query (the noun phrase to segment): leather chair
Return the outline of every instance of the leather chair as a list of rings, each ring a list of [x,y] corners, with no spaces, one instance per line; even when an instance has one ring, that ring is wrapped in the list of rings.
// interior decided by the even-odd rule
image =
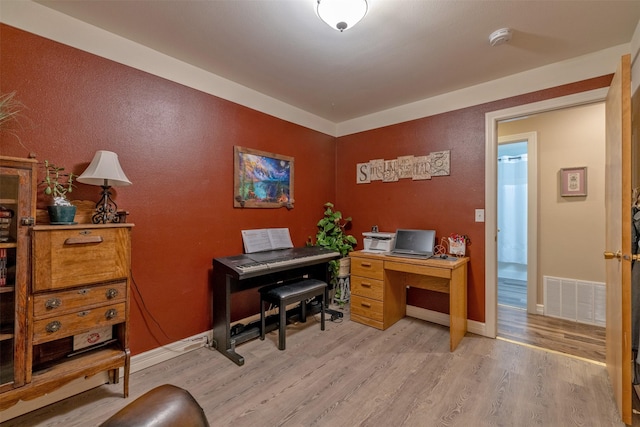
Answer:
[[[173,427],[177,426],[184,427],[210,427],[202,408],[188,391],[173,385],[165,384],[147,392],[123,408],[103,423],[100,427]]]

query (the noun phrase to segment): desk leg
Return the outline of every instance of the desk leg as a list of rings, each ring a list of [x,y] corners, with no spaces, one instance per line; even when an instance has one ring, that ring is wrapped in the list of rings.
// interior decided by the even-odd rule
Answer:
[[[466,264],[453,270],[450,285],[450,351],[454,351],[466,333],[467,329],[467,286],[466,275],[467,269]]]
[[[241,366],[244,364],[244,358],[235,351],[235,340],[230,339],[230,315],[231,293],[231,276],[224,274],[214,274],[213,307],[213,344],[216,350],[234,362],[236,365]]]

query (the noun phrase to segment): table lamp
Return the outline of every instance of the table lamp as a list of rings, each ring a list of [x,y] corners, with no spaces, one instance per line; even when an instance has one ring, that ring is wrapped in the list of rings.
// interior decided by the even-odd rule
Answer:
[[[120,222],[120,217],[117,213],[117,206],[111,197],[110,187],[119,186],[127,186],[132,184],[123,171],[119,163],[117,154],[113,152],[103,150],[99,150],[95,154],[93,159],[87,168],[77,179],[78,182],[93,185],[97,185],[102,187],[101,199],[96,205],[96,212],[92,218],[92,222],[96,224],[101,223],[116,222]]]

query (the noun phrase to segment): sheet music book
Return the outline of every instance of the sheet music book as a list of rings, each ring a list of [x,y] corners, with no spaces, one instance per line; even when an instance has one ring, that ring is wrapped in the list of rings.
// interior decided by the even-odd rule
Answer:
[[[245,253],[252,253],[278,249],[293,248],[293,245],[288,228],[270,228],[266,229],[241,230]]]

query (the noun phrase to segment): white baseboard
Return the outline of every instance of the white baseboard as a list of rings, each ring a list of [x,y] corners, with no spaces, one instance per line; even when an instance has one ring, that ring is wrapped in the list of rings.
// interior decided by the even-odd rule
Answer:
[[[26,401],[21,401],[6,410],[0,412],[0,423],[67,398],[84,392],[109,382],[108,374],[104,372],[87,378],[79,378],[57,389],[53,392],[38,398]],[[181,355],[206,345],[212,341],[212,330],[190,337],[131,357],[130,373],[133,373]],[[120,378],[124,376],[124,370],[120,369]]]
[[[131,365],[130,372],[133,373],[181,355],[206,345],[212,341],[212,330],[201,333],[167,345],[136,355],[131,358]],[[122,369],[120,375],[123,375]]]
[[[447,314],[434,311],[411,305],[406,305],[406,315],[445,326],[449,326],[450,324],[449,315]],[[483,336],[489,337],[486,332],[486,324],[472,320],[467,320],[467,330],[472,333]]]

